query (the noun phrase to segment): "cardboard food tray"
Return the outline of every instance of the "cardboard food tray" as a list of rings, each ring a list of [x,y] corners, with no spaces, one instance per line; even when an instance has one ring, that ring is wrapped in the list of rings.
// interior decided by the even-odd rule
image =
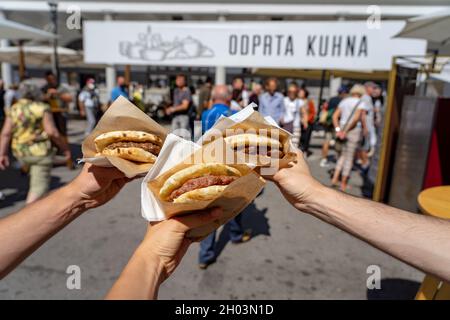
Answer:
[[[244,164],[227,163],[226,159],[231,158],[226,156],[235,153],[224,143],[223,139],[218,139],[211,143],[202,147],[197,146],[193,143],[174,136],[170,133],[155,165],[143,180],[141,187],[142,216],[149,221],[157,221],[213,207],[222,207],[224,214],[221,218],[206,226],[191,230],[188,236],[192,238],[202,238],[237,215],[254,200],[265,185],[265,180],[261,177],[248,166]],[[219,197],[208,201],[200,201],[192,203],[179,204],[162,200],[159,196],[159,190],[167,178],[174,173],[193,164],[212,162],[226,163],[239,169],[243,176],[229,185]],[[174,156],[179,157],[182,153],[192,152],[187,157],[180,159],[173,159]],[[176,164],[172,166],[161,164],[172,158],[171,162]]]
[[[205,133],[197,143],[201,145],[205,145],[223,137],[235,133],[260,133],[265,134],[280,141],[282,145],[283,157],[279,159],[260,155],[248,155],[240,151],[236,151],[240,158],[244,160],[244,163],[254,166],[260,171],[261,167],[265,167],[268,174],[272,167],[274,171],[287,166],[289,162],[295,160],[295,153],[296,149],[292,142],[292,134],[278,126],[274,120],[270,117],[264,117],[258,112],[254,110],[255,104],[252,103],[241,111],[229,117],[221,117],[212,128]]]

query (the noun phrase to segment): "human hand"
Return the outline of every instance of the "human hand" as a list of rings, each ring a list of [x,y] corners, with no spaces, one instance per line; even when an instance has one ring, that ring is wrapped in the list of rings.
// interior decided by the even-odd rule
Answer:
[[[160,266],[161,278],[161,282],[168,278],[174,271],[185,254],[190,244],[195,241],[186,237],[187,232],[192,229],[206,225],[221,217],[222,213],[222,209],[218,208],[203,210],[197,213],[176,217],[150,225],[149,226],[143,241],[137,250],[138,254],[150,261],[156,261],[156,264]]]
[[[67,150],[63,152],[65,160],[66,161],[72,160],[71,159],[72,157],[71,152],[70,150]]]
[[[173,107],[169,106],[171,107],[167,107],[165,110],[166,115],[171,115],[173,112]]]
[[[47,94],[52,95],[56,95],[58,93],[57,89],[53,88],[48,88],[47,93]]]
[[[72,194],[80,201],[81,201],[86,209],[97,207],[111,200],[121,189],[127,182],[132,180],[126,177],[122,172],[115,168],[100,167],[87,163],[83,168],[79,175],[67,186],[71,191]]]
[[[346,132],[344,131],[340,131],[336,133],[336,137],[342,140],[345,140],[346,136]]]
[[[297,149],[296,156],[296,162],[289,162],[289,167],[285,168],[282,168],[272,176],[265,178],[274,182],[280,190],[285,198],[296,208],[300,210],[306,211],[308,204],[312,202],[317,193],[323,186],[316,180],[312,176],[308,166],[301,151]]]
[[[5,170],[9,165],[10,164],[8,155],[0,155],[0,170]]]
[[[368,129],[364,128],[363,133],[363,135],[366,139],[369,135],[369,133]]]

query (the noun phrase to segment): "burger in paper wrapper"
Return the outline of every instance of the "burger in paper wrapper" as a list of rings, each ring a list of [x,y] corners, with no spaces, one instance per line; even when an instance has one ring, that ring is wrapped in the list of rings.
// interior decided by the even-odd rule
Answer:
[[[126,177],[131,178],[147,173],[156,161],[167,135],[167,130],[156,122],[125,98],[120,95],[106,111],[95,128],[85,139],[82,144],[83,159],[79,162],[84,162],[91,163],[97,166],[108,167],[114,166],[125,174]]]
[[[160,151],[162,144],[162,139],[154,134],[141,131],[133,131],[128,130],[124,131],[113,131],[104,133],[96,137],[94,141],[97,152],[102,155],[116,156],[125,159],[138,162],[149,163],[154,163]]]
[[[204,163],[190,166],[175,173],[168,178],[164,183],[159,193],[161,198],[167,201],[172,201],[175,203],[186,203],[211,200],[219,196],[225,189],[228,185],[237,179],[242,176],[241,172],[237,169],[227,165],[219,163]]]
[[[283,158],[284,154],[283,150],[283,146],[280,140],[256,133],[241,133],[234,135],[228,136],[224,138],[225,142],[230,145],[236,151],[240,151],[246,154],[255,155],[266,156],[272,158]]]
[[[189,142],[177,140],[177,144],[172,143],[173,139],[171,135],[163,148],[154,167],[149,173],[154,176],[150,179],[145,178],[142,185],[144,198],[145,217],[150,221],[157,221],[214,207],[220,207],[223,211],[223,216],[210,224],[190,231],[187,237],[196,239],[203,237],[238,214],[253,201],[265,184],[265,180],[247,165],[240,162],[227,161],[234,158],[235,153],[223,139],[219,139],[192,152],[182,161],[156,174],[152,171],[162,170],[161,163],[165,163],[179,153],[170,146],[182,144],[186,146],[186,151],[190,149]],[[156,216],[154,211],[158,212],[158,220],[148,219]]]

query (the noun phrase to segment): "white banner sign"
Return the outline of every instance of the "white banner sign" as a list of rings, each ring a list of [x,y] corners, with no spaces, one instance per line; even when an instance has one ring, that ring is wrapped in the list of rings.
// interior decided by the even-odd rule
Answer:
[[[391,66],[391,58],[396,55],[423,55],[426,50],[426,41],[392,38],[405,26],[403,21],[382,21],[379,29],[370,29],[366,22],[195,22],[142,22],[120,21],[85,21],[84,26],[84,50],[86,63],[97,63],[142,65],[193,66],[261,67],[268,68],[364,70],[389,70]]]

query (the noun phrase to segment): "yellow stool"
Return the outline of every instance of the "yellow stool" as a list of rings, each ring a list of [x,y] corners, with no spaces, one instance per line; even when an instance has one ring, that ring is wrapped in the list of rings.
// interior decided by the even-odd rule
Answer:
[[[421,192],[418,197],[418,202],[421,210],[424,214],[445,219],[450,219],[450,186],[442,186],[438,187],[430,188]],[[426,275],[415,297],[416,300],[450,300],[450,284],[432,276]]]

